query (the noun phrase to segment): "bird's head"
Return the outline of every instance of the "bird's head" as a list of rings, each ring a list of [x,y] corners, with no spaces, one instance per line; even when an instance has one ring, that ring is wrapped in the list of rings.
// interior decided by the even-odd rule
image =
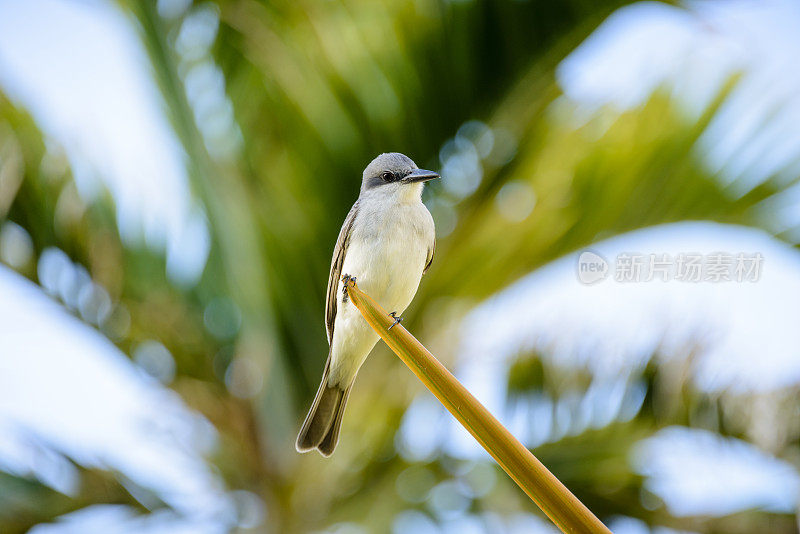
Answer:
[[[400,153],[385,153],[376,157],[366,168],[363,173],[361,194],[382,194],[393,196],[402,201],[410,201],[419,200],[425,182],[440,177],[436,172],[421,169],[408,157]]]

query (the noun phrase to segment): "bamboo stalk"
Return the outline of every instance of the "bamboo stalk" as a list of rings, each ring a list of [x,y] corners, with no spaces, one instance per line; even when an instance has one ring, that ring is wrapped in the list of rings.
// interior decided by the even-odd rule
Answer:
[[[610,530],[583,504],[459,382],[416,338],[399,324],[389,330],[394,320],[377,302],[360,290],[350,278],[345,280],[349,297],[368,323],[384,341],[453,415],[472,435],[546,515],[565,533],[603,533],[610,534]]]

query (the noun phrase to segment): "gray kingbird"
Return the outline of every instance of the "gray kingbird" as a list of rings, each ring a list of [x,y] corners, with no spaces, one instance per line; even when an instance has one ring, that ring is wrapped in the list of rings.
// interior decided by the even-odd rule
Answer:
[[[392,316],[400,315],[412,301],[423,275],[431,265],[435,247],[435,231],[433,218],[421,200],[424,183],[439,176],[436,172],[419,169],[411,159],[401,153],[386,153],[378,156],[364,169],[360,194],[345,220],[335,246],[329,275],[325,316],[329,346],[329,352],[320,386],[298,436],[296,446],[299,453],[316,449],[324,456],[330,456],[336,447],[345,406],[357,373],[379,338],[347,296],[342,277],[357,279],[359,287],[385,308],[393,311]]]

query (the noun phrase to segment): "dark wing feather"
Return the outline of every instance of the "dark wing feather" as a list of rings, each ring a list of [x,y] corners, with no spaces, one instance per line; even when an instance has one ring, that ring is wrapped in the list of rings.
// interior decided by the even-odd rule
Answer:
[[[326,325],[329,343],[332,343],[334,329],[334,325],[337,311],[337,296],[338,284],[342,275],[342,269],[351,234],[352,227],[358,211],[358,201],[356,201],[347,216],[341,230],[337,240],[332,259],[327,291],[326,312]]]
[[[426,263],[423,272],[423,274],[425,274],[431,265],[434,257],[435,251],[435,238],[428,250]]]

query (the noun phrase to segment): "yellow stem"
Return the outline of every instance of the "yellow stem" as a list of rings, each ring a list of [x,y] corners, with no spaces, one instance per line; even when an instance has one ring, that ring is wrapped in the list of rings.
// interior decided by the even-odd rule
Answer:
[[[348,295],[368,323],[384,341],[453,415],[461,423],[548,517],[565,533],[610,533],[609,529],[584,505],[457,380],[418,340],[399,324],[389,330],[394,320],[385,310],[370,297],[359,289],[352,280],[346,280]]]

